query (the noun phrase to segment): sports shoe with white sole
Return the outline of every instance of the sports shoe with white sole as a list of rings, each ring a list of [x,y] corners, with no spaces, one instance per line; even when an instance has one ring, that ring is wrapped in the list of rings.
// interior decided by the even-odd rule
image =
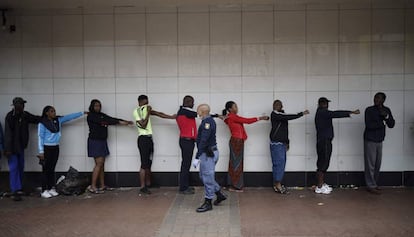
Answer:
[[[332,192],[325,186],[320,187],[322,188],[316,187],[315,189],[315,193],[322,194],[329,194]]]
[[[50,191],[46,190],[41,193],[41,197],[47,199],[52,197],[52,195],[48,192]]]
[[[53,197],[55,197],[59,195],[59,193],[53,188],[49,190],[48,189],[49,194]]]
[[[321,186],[325,186],[330,192],[334,191],[332,190],[334,189],[327,184],[325,183]]]

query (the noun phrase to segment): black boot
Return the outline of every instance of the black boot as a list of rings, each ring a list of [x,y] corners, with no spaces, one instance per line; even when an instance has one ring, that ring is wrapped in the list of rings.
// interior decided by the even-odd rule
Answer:
[[[227,198],[221,191],[220,189],[219,191],[218,191],[215,193],[217,197],[218,198],[214,201],[214,205],[218,205],[223,201],[227,199]]]
[[[211,201],[213,200],[205,198],[205,202],[198,208],[197,207],[196,212],[205,212],[211,210],[212,210],[212,206]]]

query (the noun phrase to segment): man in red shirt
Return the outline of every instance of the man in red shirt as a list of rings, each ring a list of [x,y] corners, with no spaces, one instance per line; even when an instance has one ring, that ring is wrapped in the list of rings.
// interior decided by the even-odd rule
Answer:
[[[195,145],[195,141],[197,137],[197,130],[195,118],[197,117],[197,112],[193,110],[194,104],[194,98],[188,95],[183,98],[183,104],[178,111],[176,120],[178,126],[180,130],[180,136],[179,143],[181,151],[182,159],[180,173],[180,177],[179,192],[182,194],[194,194],[194,188],[189,186],[190,180],[190,168],[194,149]]]

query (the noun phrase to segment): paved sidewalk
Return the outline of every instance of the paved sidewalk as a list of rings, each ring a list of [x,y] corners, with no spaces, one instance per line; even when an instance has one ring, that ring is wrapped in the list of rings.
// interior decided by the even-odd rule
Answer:
[[[233,193],[227,193],[229,198],[217,206],[213,206],[213,210],[203,213],[198,213],[194,210],[199,207],[204,200],[204,192],[202,187],[196,187],[196,195],[186,195],[178,194],[163,222],[163,223],[157,235],[159,237],[188,237],[193,236],[218,237],[241,237],[240,218],[238,196]]]

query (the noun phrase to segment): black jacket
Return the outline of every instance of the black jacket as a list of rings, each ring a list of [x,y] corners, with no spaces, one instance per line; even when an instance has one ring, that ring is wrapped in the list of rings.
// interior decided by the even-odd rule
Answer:
[[[271,114],[271,120],[272,128],[269,136],[271,141],[274,142],[280,142],[285,144],[289,144],[288,133],[288,120],[291,120],[299,118],[303,116],[303,112],[301,112],[297,114],[284,114],[284,112],[279,112],[273,111]]]
[[[385,137],[385,123],[389,128],[393,128],[395,125],[395,121],[389,108],[384,106],[385,107],[380,108],[374,105],[366,108],[365,113],[365,123],[364,140],[375,142],[382,142]]]
[[[327,140],[332,140],[334,136],[334,133],[332,121],[333,118],[339,118],[350,117],[351,111],[342,110],[332,111],[331,111],[326,108],[318,108],[315,117],[315,122],[317,134],[317,141],[324,140],[329,139]]]
[[[36,124],[40,122],[41,118],[40,116],[36,116],[26,111],[21,114],[16,114],[14,110],[12,110],[6,115],[5,122],[4,147],[4,151],[9,152],[15,154],[19,153],[27,147],[29,138],[29,123]]]
[[[90,112],[87,117],[87,121],[89,128],[89,137],[90,139],[99,140],[106,140],[108,136],[108,126],[117,124],[121,121],[123,120],[120,119],[111,117],[103,113],[100,113]]]

